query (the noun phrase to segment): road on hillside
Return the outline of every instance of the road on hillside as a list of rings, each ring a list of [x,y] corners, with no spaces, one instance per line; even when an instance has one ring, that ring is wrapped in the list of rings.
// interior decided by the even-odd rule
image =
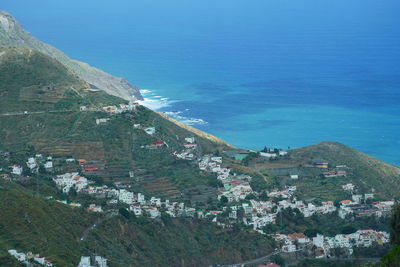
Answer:
[[[88,109],[84,111],[76,110],[59,110],[41,111],[20,111],[10,112],[0,113],[0,116],[17,116],[26,115],[37,114],[52,113],[56,113],[75,112],[95,112],[102,111],[99,109]]]
[[[53,113],[61,113],[78,111],[80,110],[53,110],[49,111],[24,111],[12,112],[0,113],[0,116],[16,116],[27,115],[36,114]]]
[[[42,114],[47,112],[45,111],[38,111],[34,112],[11,112],[1,113],[0,116],[17,116],[22,115],[37,114]]]
[[[84,230],[80,238],[80,241],[84,241],[87,238],[88,234],[100,224],[106,220],[118,214],[115,212],[111,212],[106,214],[104,215],[106,216],[97,219],[91,226]]]
[[[222,265],[225,266],[244,266],[254,264],[263,263],[267,261],[268,259],[274,255],[282,253],[285,253],[280,251],[276,251],[274,252],[269,254],[265,256],[247,261],[246,262],[233,264],[227,265]],[[320,260],[333,261],[352,261],[356,260],[363,261],[376,261],[381,259],[379,258],[325,258]]]
[[[281,251],[277,250],[267,255],[254,259],[246,261],[247,262],[233,264],[225,265],[217,265],[220,266],[225,267],[240,266],[244,266],[252,264],[262,263],[266,261],[269,258],[274,255],[281,253]]]

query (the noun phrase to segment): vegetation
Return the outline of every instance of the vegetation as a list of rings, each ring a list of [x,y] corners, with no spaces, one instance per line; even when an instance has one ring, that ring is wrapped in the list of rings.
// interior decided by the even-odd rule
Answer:
[[[295,209],[294,210],[289,208],[280,212],[277,217],[277,223],[268,225],[263,229],[268,233],[280,232],[288,234],[289,233],[303,233],[309,237],[313,237],[317,234],[322,234],[326,236],[334,236],[337,234],[343,234],[352,233],[359,229],[373,229],[383,231],[389,231],[388,222],[386,218],[367,217],[365,218],[354,218],[351,220],[346,219],[344,220],[340,218],[337,214],[326,214],[323,216],[314,215],[310,217],[306,218],[301,214],[299,210]]]
[[[100,218],[96,215],[86,213],[82,209],[69,207],[53,200],[47,200],[35,195],[29,190],[15,183],[0,181],[1,190],[0,197],[0,266],[14,266],[15,261],[7,255],[6,250],[11,249],[22,251],[31,251],[45,256],[59,266],[76,266],[81,255],[89,255],[95,251],[109,260],[111,266],[179,266],[183,262],[188,266],[199,266],[220,263],[234,263],[262,256],[272,251],[275,243],[267,237],[238,229],[224,230],[209,222],[186,219],[175,219],[164,216],[158,221],[147,219],[143,217],[135,218],[124,209],[120,209],[121,216],[117,216],[104,221],[89,233],[86,241],[80,241],[80,237]]]
[[[131,95],[135,95],[138,99],[142,98],[138,89],[125,80],[111,75],[93,67],[85,63],[70,59],[61,51],[51,46],[40,41],[24,30],[18,22],[9,14],[3,11],[0,11],[0,16],[2,20],[7,22],[8,27],[3,27],[0,24],[0,47],[12,47],[28,49],[38,51],[60,62],[71,71],[87,82],[104,91],[111,95],[121,97],[125,99],[130,99]]]
[[[210,153],[217,155],[230,146],[218,138],[181,124],[159,113],[140,107],[131,112],[111,115],[101,111],[103,106],[127,103],[122,99],[99,92],[90,92],[86,89],[91,86],[62,64],[39,52],[22,48],[0,49],[0,150],[10,152],[9,160],[0,163],[0,167],[6,168],[8,163],[25,164],[27,157],[39,153],[64,159],[70,157],[91,161],[100,166],[100,170],[93,175],[87,174],[96,184],[105,184],[115,188],[118,181],[128,185],[132,190],[154,196],[183,201],[197,207],[212,207],[227,203],[226,197],[216,202],[216,188],[220,185],[214,175],[200,171],[195,162],[178,159],[172,153],[183,150],[186,137],[195,136],[199,155]],[[0,265],[14,266],[18,264],[4,251],[11,249],[40,253],[60,266],[76,265],[80,257],[95,252],[109,259],[111,266],[201,266],[241,262],[268,254],[274,249],[274,242],[268,237],[244,228],[235,227],[223,229],[206,220],[175,218],[162,214],[161,219],[151,220],[144,217],[136,217],[122,205],[115,205],[119,215],[103,217],[85,212],[83,208],[73,208],[58,202],[53,199],[78,200],[85,207],[90,203],[104,205],[105,200],[79,194],[73,190],[67,195],[56,190],[50,178],[52,174],[41,168],[39,176],[27,171],[28,179],[16,182],[0,181]],[[397,181],[399,170],[337,143],[323,143],[312,147],[291,151],[289,156],[266,164],[287,166],[305,172],[306,178],[297,182],[300,194],[318,200],[338,200],[346,195],[340,187],[342,183],[353,181],[366,192],[373,188],[394,197],[399,191]],[[311,237],[319,233],[330,236],[340,233],[348,233],[360,228],[373,228],[377,230],[386,230],[384,220],[374,218],[343,220],[336,215],[303,217],[298,210],[287,209],[279,213],[276,225],[268,225],[264,230],[268,233],[279,231],[283,233],[302,232]],[[250,185],[258,192],[265,191],[275,184],[285,185],[293,182],[280,180],[272,174],[258,172],[257,166],[244,166],[228,159],[228,167],[240,174],[250,174],[253,178]],[[329,180],[320,178],[321,170],[305,166],[315,159],[327,159],[332,166],[345,164],[352,168],[347,177]],[[392,222],[393,240],[398,240],[399,216],[395,215]],[[57,172],[81,171],[80,167],[60,165]],[[393,262],[398,252],[395,247],[382,261]],[[252,153],[244,163],[251,165],[251,160],[258,157],[258,153]],[[155,133],[151,136],[144,131],[148,127],[155,127]],[[149,145],[160,140],[164,142],[163,146],[156,148]],[[101,125],[95,121],[102,118],[109,119]],[[87,111],[79,111],[82,105],[90,107]],[[248,200],[258,197],[256,193],[248,196]],[[266,193],[262,192],[259,197],[266,200]],[[277,255],[274,260],[283,263]]]
[[[387,254],[382,257],[381,262],[379,266],[390,267],[399,267],[400,265],[400,206],[397,206],[393,213],[390,223],[391,242],[393,246],[393,248]]]
[[[394,166],[387,164],[367,155],[339,143],[331,142],[323,142],[318,144],[290,151],[288,156],[272,162],[262,163],[255,165],[264,172],[276,176],[276,183],[281,186],[286,185],[296,185],[298,196],[302,199],[310,201],[342,200],[351,197],[340,186],[350,182],[356,185],[358,193],[368,193],[375,192],[375,198],[380,199],[396,198],[400,197],[400,184],[398,183],[400,176],[400,169]],[[332,170],[339,165],[347,165],[347,176],[339,177],[324,178],[322,173],[328,170]],[[312,164],[314,160],[325,160],[329,162],[329,169],[313,168]],[[290,180],[288,173],[298,173],[300,177],[298,180]]]

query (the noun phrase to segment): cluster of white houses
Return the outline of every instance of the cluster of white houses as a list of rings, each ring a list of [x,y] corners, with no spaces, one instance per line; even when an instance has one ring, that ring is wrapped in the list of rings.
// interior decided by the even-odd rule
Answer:
[[[79,265],[78,263],[78,267],[108,267],[107,260],[106,258],[100,256],[94,255],[90,256],[82,256]]]
[[[217,174],[217,179],[222,182],[223,186],[224,187],[220,188],[219,187],[218,196],[219,201],[222,197],[226,197],[229,202],[237,201],[245,199],[248,195],[254,193],[249,183],[253,177],[246,175],[237,175],[236,173],[232,173],[230,169],[222,166],[222,157],[217,157],[209,155],[206,155],[198,160],[198,165],[200,170],[206,171]]]
[[[117,114],[129,111],[135,111],[137,107],[138,105],[139,107],[139,103],[130,101],[128,104],[120,104],[117,106],[106,106],[102,108],[105,112],[111,115]]]
[[[276,202],[272,201],[262,201],[250,200],[250,203],[242,203],[242,206],[244,213],[243,223],[246,225],[251,225],[253,229],[263,233],[262,228],[269,224],[276,222],[276,218],[279,212],[283,210],[288,208],[297,209],[306,217],[310,217],[314,214],[326,214],[334,212],[336,209],[332,201],[322,202],[322,206],[317,206],[311,203],[306,204],[302,201],[295,198],[291,199],[284,199],[280,201]],[[290,189],[295,190],[293,187]]]
[[[161,201],[161,198],[151,197],[150,199],[146,199],[144,194],[131,192],[125,189],[117,189],[111,188],[105,185],[99,186],[93,186],[91,181],[75,172],[76,173],[68,173],[56,176],[53,180],[56,184],[57,187],[65,193],[68,193],[73,187],[78,192],[94,196],[98,198],[108,198],[108,204],[115,204],[122,203],[128,205],[130,210],[137,216],[147,216],[151,218],[155,218],[160,217],[162,209],[164,211],[172,217],[186,216],[190,217],[194,217],[196,213],[195,208],[186,207],[184,203],[178,202],[170,202],[169,200]],[[96,212],[103,212],[102,207],[91,204],[88,208],[89,211]],[[73,203],[72,206],[78,206],[78,203]],[[199,213],[200,217],[204,216],[204,213]]]
[[[279,212],[288,208],[297,209],[306,217],[317,215],[329,214],[337,211],[339,216],[344,219],[350,214],[357,216],[383,216],[389,214],[395,204],[392,200],[374,202],[366,204],[367,200],[374,198],[374,193],[360,194],[355,194],[357,188],[351,183],[342,185],[342,189],[352,194],[351,200],[341,200],[338,206],[334,205],[333,201],[325,201],[318,205],[297,200],[295,196],[297,186],[287,186],[281,190],[273,190],[266,193],[270,200],[262,201],[253,199],[246,200],[247,196],[251,194],[258,196],[259,192],[254,192],[250,186],[251,176],[234,174],[230,168],[224,167],[222,157],[210,155],[196,156],[197,145],[193,137],[187,137],[184,144],[185,150],[181,152],[173,152],[174,157],[182,159],[195,161],[201,171],[213,173],[223,186],[218,189],[218,199],[226,198],[228,204],[220,210],[204,211],[185,206],[182,202],[172,202],[155,197],[147,198],[141,193],[137,193],[124,189],[111,188],[105,185],[95,186],[93,182],[82,176],[77,172],[56,175],[53,179],[57,187],[65,193],[73,189],[77,192],[107,199],[107,204],[125,204],[137,216],[145,216],[153,219],[160,217],[163,211],[171,217],[195,217],[199,218],[212,217],[212,221],[224,227],[229,227],[234,223],[240,222],[251,227],[256,231],[264,234],[263,229],[266,225],[276,223]],[[371,230],[358,230],[357,232],[347,235],[337,235],[333,237],[327,237],[320,235],[310,239],[303,234],[284,235],[276,232],[273,236],[281,245],[281,250],[285,252],[292,252],[313,246],[317,247],[317,257],[329,256],[333,248],[346,248],[351,255],[353,247],[367,247],[377,243],[382,244],[388,242],[388,234],[384,232],[378,232]],[[40,154],[28,159],[27,165],[29,169],[36,170],[40,164],[51,162],[51,157],[44,158]],[[82,257],[79,267],[88,267],[96,261],[88,257]],[[18,165],[12,165],[12,174],[22,175],[22,167]],[[94,212],[103,212],[102,207],[91,204],[87,210]],[[143,129],[151,136],[155,131],[154,127]],[[23,258],[22,254],[12,251],[16,256]],[[324,169],[327,164],[318,162]],[[79,207],[80,203],[74,203],[70,204]],[[108,266],[105,259],[104,265],[96,264],[102,266]],[[159,145],[155,143],[151,145]]]
[[[25,252],[19,252],[13,249],[9,250],[8,249],[8,253],[13,256],[19,261],[28,266],[32,261],[43,266],[50,267],[54,266],[53,265],[49,260],[44,257],[39,255],[40,254],[34,254],[31,252],[23,253]]]
[[[245,199],[248,194],[254,193],[249,183],[253,177],[246,175],[238,175],[234,173],[231,173],[231,169],[222,166],[222,157],[218,156],[209,155],[205,155],[199,158],[195,157],[194,150],[197,149],[197,144],[195,144],[195,139],[192,137],[185,138],[186,143],[184,145],[185,149],[180,152],[174,152],[173,155],[178,158],[188,160],[197,160],[198,166],[200,170],[213,173],[217,175],[217,179],[221,181],[224,186],[218,190],[218,197],[219,201],[223,196],[227,198],[229,202],[237,201]]]
[[[54,265],[49,260],[44,257],[39,255],[40,254],[34,254],[31,252],[23,253],[25,252],[18,252],[17,250],[11,249],[12,250],[8,250],[8,253],[13,256],[20,262],[26,265],[27,266],[31,266],[31,262],[33,262],[37,265],[38,264],[42,266],[48,267],[52,267]],[[108,267],[107,260],[106,258],[100,256],[94,255],[92,256],[83,256],[81,257],[80,262],[77,267]]]
[[[332,257],[333,249],[338,248],[345,249],[349,254],[353,254],[354,250],[354,247],[369,247],[375,245],[381,245],[389,242],[389,234],[385,232],[381,232],[369,229],[367,230],[359,230],[350,234],[338,234],[332,237],[328,237],[323,235],[318,234],[314,237],[310,238],[301,233],[296,233],[287,235],[278,233],[275,233],[271,235],[280,245],[282,252],[293,252],[301,250],[310,250],[314,248],[316,258]]]

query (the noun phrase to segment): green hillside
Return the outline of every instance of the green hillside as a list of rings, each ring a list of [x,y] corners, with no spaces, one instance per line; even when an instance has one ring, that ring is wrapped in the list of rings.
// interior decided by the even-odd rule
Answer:
[[[15,152],[15,158],[23,163],[28,153],[33,151],[57,157],[73,157],[77,159],[95,160],[104,165],[104,172],[100,175],[107,182],[123,181],[131,184],[136,189],[153,195],[174,198],[196,199],[196,195],[205,202],[210,197],[215,199],[214,178],[200,172],[194,163],[177,159],[172,153],[183,149],[184,139],[196,135],[196,141],[202,153],[214,152],[229,146],[221,140],[197,130],[183,128],[178,123],[168,120],[165,116],[143,107],[138,107],[136,111],[110,115],[102,111],[102,106],[124,104],[125,100],[99,92],[87,92],[86,88],[87,84],[75,76],[62,65],[53,59],[39,52],[26,49],[7,49],[2,51],[0,58],[0,107],[0,150]],[[160,149],[150,149],[142,147],[159,140],[164,141],[167,145]],[[156,133],[150,136],[143,129],[154,126]],[[95,119],[108,119],[107,123],[97,124]],[[129,178],[129,171],[134,171],[136,175],[135,180]],[[82,105],[88,106],[88,111],[79,111]],[[137,128],[132,127],[136,124],[141,126]]]
[[[379,199],[396,198],[400,197],[400,169],[394,166],[385,163],[377,159],[357,151],[340,143],[332,142],[323,142],[318,144],[302,148],[289,151],[289,157],[258,164],[258,167],[269,173],[279,173],[277,182],[297,185],[299,194],[304,198],[322,200],[338,200],[348,198],[347,193],[342,190],[341,185],[351,182],[356,185],[359,193],[375,193],[375,197]],[[346,165],[346,176],[338,177],[324,178],[321,173],[332,170],[339,165]],[[313,168],[312,163],[319,160],[329,161],[329,169]],[[301,177],[297,180],[288,179],[288,173],[295,173]]]
[[[82,79],[109,94],[130,100],[133,96],[138,99],[143,99],[138,89],[132,85],[125,79],[116,77],[91,66],[85,63],[70,59],[61,51],[47,44],[40,41],[24,30],[20,24],[8,13],[4,11],[0,11],[0,47],[8,48],[12,47],[32,49],[47,55],[57,60]]]
[[[93,102],[97,105],[103,105],[117,103],[124,103],[125,101],[113,96],[108,95],[102,92],[91,93],[86,90],[89,86],[86,82],[82,80],[57,61],[39,52],[30,49],[18,48],[5,49],[0,47],[0,114],[4,113],[28,111],[51,111],[78,110],[80,105],[92,105]]]
[[[12,175],[0,180],[0,266],[19,266],[5,251],[11,249],[39,253],[54,262],[56,266],[76,266],[81,256],[96,253],[108,259],[111,266],[203,266],[241,262],[267,255],[273,251],[275,243],[267,236],[251,230],[253,226],[241,224],[242,217],[230,222],[230,213],[236,203],[217,201],[217,188],[223,186],[213,173],[200,170],[197,161],[178,159],[174,153],[184,150],[187,138],[194,137],[195,149],[191,152],[200,157],[207,154],[224,156],[223,166],[238,174],[251,174],[251,192],[242,203],[253,199],[268,199],[266,192],[276,186],[297,185],[296,197],[308,200],[341,200],[351,196],[340,187],[347,182],[355,183],[358,193],[374,193],[376,199],[399,197],[398,181],[400,170],[338,143],[328,142],[290,151],[288,155],[272,160],[260,160],[257,153],[251,153],[251,158],[242,162],[227,158],[222,152],[233,148],[221,139],[175,121],[162,114],[100,91],[87,90],[91,86],[63,64],[43,53],[27,48],[1,48],[0,53],[0,169],[10,175],[10,165],[19,164],[25,168],[24,176]],[[52,179],[55,174],[77,171],[98,186],[105,185],[111,189],[129,188],[133,192],[184,203],[195,211],[206,210],[214,214],[220,211],[222,219],[217,222],[228,227],[224,228],[211,221],[212,216],[200,219],[186,215],[176,218],[168,216],[164,207],[160,207],[161,216],[153,219],[138,217],[127,211],[128,205],[115,197],[92,195],[71,190],[67,195],[57,189]],[[262,228],[268,233],[280,232],[284,233],[305,232],[311,229],[332,236],[340,231],[337,226],[362,228],[366,227],[386,229],[376,225],[386,220],[360,219],[347,222],[334,214],[305,219],[296,209],[280,213],[279,221]],[[27,158],[42,153],[44,159],[50,155],[55,167],[47,171],[42,164],[38,175],[27,170]],[[337,165],[346,165],[346,176],[327,178],[322,173],[338,169]],[[86,209],[91,203],[104,208],[104,213],[88,213]],[[74,208],[55,200],[66,200],[82,204],[82,208]],[[328,168],[317,168],[314,163],[317,159],[329,162]],[[301,177],[295,181],[288,177],[295,172]],[[65,161],[73,158],[72,164]]]
[[[95,222],[98,222],[99,217],[85,212],[79,208],[72,208],[60,203],[35,196],[31,191],[20,185],[0,180],[0,266],[19,266],[7,254],[6,249],[16,249],[20,251],[39,253],[49,259],[58,266],[77,266],[81,255],[89,255],[95,252],[109,259],[110,266],[178,266],[183,263],[187,266],[201,266],[216,263],[230,263],[244,260],[264,255],[273,249],[273,242],[269,239],[260,235],[236,229],[230,230],[222,230],[207,221],[202,222],[194,220],[163,218],[160,222],[143,218],[133,218],[128,220],[123,217],[119,216],[103,221],[96,229],[89,233],[88,238],[84,241],[80,241],[81,234]]]

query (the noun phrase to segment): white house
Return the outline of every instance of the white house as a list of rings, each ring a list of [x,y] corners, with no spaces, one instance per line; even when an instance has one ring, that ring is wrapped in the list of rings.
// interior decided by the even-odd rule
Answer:
[[[352,195],[352,200],[357,203],[361,203],[363,198],[364,197],[360,194],[356,194]]]
[[[160,213],[157,208],[151,208],[147,209],[147,211],[150,217],[154,219],[155,218],[159,217],[160,215]]]
[[[161,206],[161,199],[159,198],[151,197],[150,202],[151,204],[156,206],[159,207]]]
[[[319,234],[318,233],[316,237],[313,237],[312,241],[313,245],[315,245],[317,247],[324,247],[324,236]]]
[[[124,189],[120,189],[118,193],[118,200],[121,202],[125,203],[129,205],[133,204],[133,200],[134,196],[133,192],[128,191]]]
[[[191,144],[195,143],[195,138],[193,137],[186,137],[185,140],[186,142]]]
[[[147,127],[149,128],[145,128],[144,130],[147,134],[152,135],[156,132],[155,127]]]
[[[145,197],[142,193],[138,193],[137,198],[138,203],[143,204],[145,204],[146,200],[145,201]]]
[[[352,191],[356,188],[355,187],[352,183],[347,183],[349,184],[342,185],[343,190],[348,191]]]
[[[53,162],[52,161],[48,161],[44,164],[44,168],[48,171],[52,171],[53,169]]]
[[[28,168],[32,170],[37,167],[37,163],[35,158],[31,157],[32,158],[28,158],[27,164]]]
[[[22,175],[23,172],[23,168],[19,165],[15,164],[9,167],[13,170],[12,171],[11,170],[12,174],[19,175],[19,176]]]

